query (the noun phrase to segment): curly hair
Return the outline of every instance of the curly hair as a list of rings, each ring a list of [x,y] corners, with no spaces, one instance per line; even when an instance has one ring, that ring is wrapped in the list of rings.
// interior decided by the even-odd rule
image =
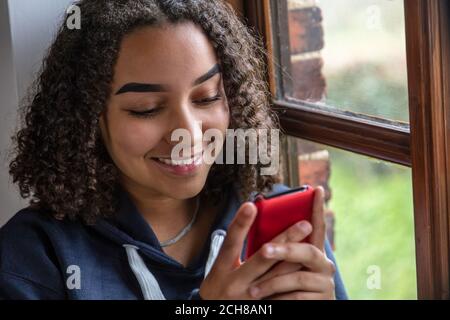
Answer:
[[[230,6],[221,0],[82,0],[77,3],[82,15],[82,29],[69,29],[63,21],[43,61],[40,72],[33,85],[29,101],[21,107],[21,126],[13,138],[12,159],[9,166],[9,171],[23,198],[30,198],[30,205],[43,209],[58,219],[79,219],[88,224],[93,224],[97,219],[111,216],[117,209],[117,193],[119,189],[119,172],[109,155],[102,141],[99,126],[99,116],[106,107],[110,95],[114,66],[117,60],[122,38],[137,28],[147,26],[160,26],[166,23],[192,22],[201,27],[213,46],[220,61],[225,91],[230,107],[230,128],[279,129],[278,117],[270,107],[270,96],[265,79],[265,54],[261,40],[252,29],[246,27]],[[270,190],[273,184],[280,181],[280,175],[264,176],[257,174],[262,167],[259,158],[257,164],[212,165],[202,193],[216,201],[221,197],[224,185],[233,182],[238,184],[240,197],[246,200],[253,191],[262,192]]]

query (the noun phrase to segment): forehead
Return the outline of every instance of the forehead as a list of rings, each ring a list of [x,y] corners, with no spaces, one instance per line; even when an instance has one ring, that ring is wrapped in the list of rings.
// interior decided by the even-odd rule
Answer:
[[[214,49],[201,28],[189,22],[172,25],[165,25],[161,27],[143,27],[125,36],[122,42],[114,74],[114,79],[117,85],[127,81],[161,83],[169,84],[191,82],[195,79],[209,70],[217,61]]]

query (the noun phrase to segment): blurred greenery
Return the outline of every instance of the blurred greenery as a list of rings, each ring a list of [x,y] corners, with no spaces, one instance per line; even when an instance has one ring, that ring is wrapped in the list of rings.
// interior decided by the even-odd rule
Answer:
[[[336,258],[350,298],[355,299],[417,299],[415,255],[411,169],[374,160],[347,152],[329,148],[332,163],[330,185],[332,189],[332,199],[328,205],[336,214],[335,233]],[[381,289],[368,289],[367,280],[370,275],[367,270],[371,266],[376,266],[380,268],[381,274]]]
[[[408,106],[407,89],[405,84],[386,77],[383,82],[378,79],[382,77],[383,67],[375,64],[357,64],[345,69],[338,73],[331,74],[327,78],[328,88],[327,86],[328,94],[327,99],[329,104],[337,105],[340,108],[374,116],[380,116],[390,119],[404,122],[408,122],[409,116],[406,108],[399,112],[400,106]],[[398,106],[399,108],[393,108],[392,106]],[[351,88],[351,92],[347,89]]]

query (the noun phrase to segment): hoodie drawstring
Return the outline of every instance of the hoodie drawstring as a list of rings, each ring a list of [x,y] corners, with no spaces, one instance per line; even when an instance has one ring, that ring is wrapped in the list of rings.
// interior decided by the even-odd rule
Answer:
[[[133,245],[127,244],[122,245],[126,251],[129,264],[139,284],[145,300],[167,300],[162,292],[158,282],[152,273],[148,269],[138,252],[139,248]],[[204,279],[208,275],[217,257],[224,240],[226,233],[224,230],[218,229],[213,232],[211,236],[211,242],[210,249],[205,269]]]
[[[137,251],[139,248],[132,245],[126,244],[122,246],[124,246],[126,250],[129,264],[138,281],[145,300],[165,300],[165,298],[154,275],[149,271],[140,255],[139,255]]]
[[[204,279],[208,275],[219,253],[221,247],[223,243],[226,233],[224,230],[218,229],[213,232],[211,236],[211,242],[209,255],[207,261],[205,268],[205,272]]]

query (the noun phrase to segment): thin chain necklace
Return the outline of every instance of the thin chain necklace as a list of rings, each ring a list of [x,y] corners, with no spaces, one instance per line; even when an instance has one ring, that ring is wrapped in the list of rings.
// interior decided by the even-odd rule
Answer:
[[[160,243],[160,247],[165,247],[173,244],[177,242],[189,232],[194,224],[196,220],[199,211],[200,205],[199,197],[197,195],[196,200],[196,206],[193,217],[192,218],[188,225],[181,230],[174,238],[161,242]]]

